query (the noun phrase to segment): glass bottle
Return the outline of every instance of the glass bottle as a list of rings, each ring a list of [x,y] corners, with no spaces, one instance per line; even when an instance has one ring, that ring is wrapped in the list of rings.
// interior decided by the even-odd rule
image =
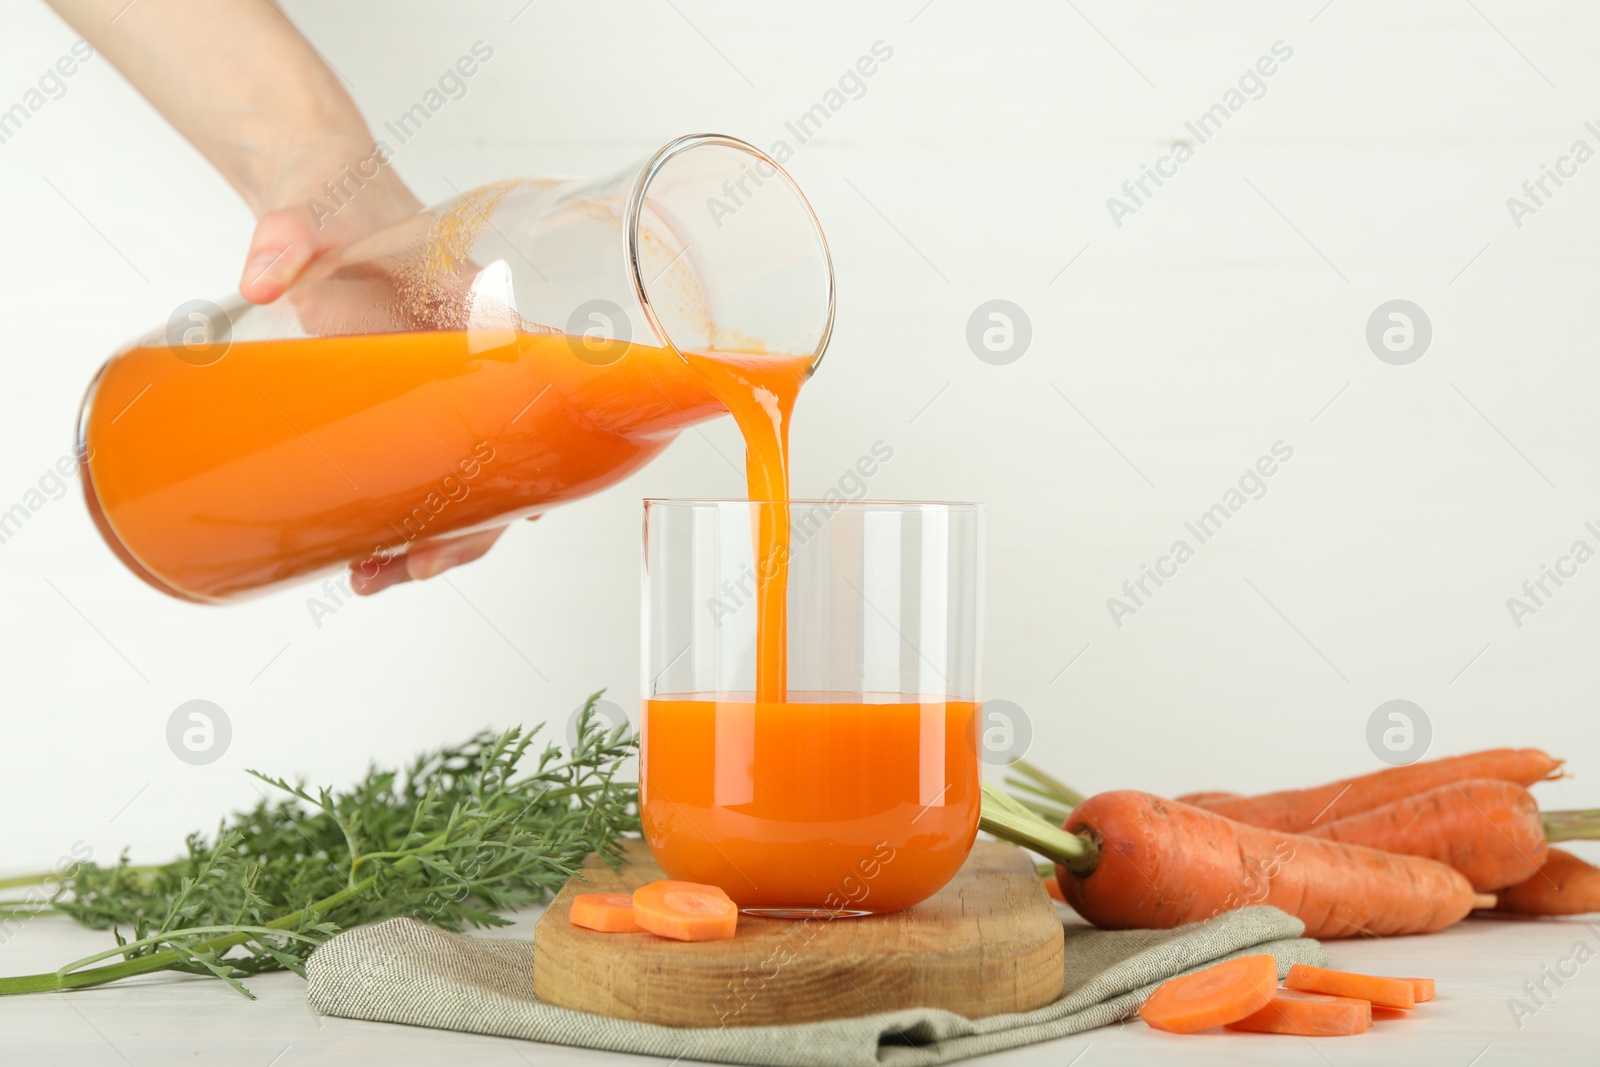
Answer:
[[[369,576],[414,541],[490,528],[604,489],[650,461],[684,428],[724,411],[682,359],[685,351],[810,357],[813,372],[827,345],[834,317],[835,285],[829,250],[813,211],[788,173],[759,149],[733,137],[703,134],[678,138],[623,174],[598,182],[529,178],[490,183],[315,261],[282,298],[267,306],[197,301],[179,307],[165,328],[113,355],[90,384],[78,419],[77,442],[89,510],[111,549],[134,573],[165,593],[198,602],[224,602],[349,565]]]

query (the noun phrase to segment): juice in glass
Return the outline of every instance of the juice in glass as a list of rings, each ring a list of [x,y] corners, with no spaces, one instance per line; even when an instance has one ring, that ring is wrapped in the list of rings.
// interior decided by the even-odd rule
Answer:
[[[765,914],[808,913],[807,909],[856,914],[899,910],[921,901],[946,883],[965,861],[976,831],[981,786],[975,753],[976,704],[968,700],[883,701],[794,692],[787,701],[767,703],[731,696],[648,700],[640,788],[645,833],[657,860],[672,877],[721,886],[744,909]]]

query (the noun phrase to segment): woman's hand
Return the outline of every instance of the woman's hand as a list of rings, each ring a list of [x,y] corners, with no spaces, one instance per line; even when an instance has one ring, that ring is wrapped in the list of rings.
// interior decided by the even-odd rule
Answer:
[[[240,280],[240,295],[257,304],[274,302],[317,257],[416,213],[422,205],[399,179],[337,75],[271,0],[142,0],[48,0],[58,13],[116,68],[210,162],[247,202],[257,219]],[[421,580],[484,555],[503,531],[503,527],[450,538],[414,542],[367,577],[368,566],[352,563],[351,585],[358,594],[369,594],[408,580]]]
[[[249,197],[258,216],[239,283],[240,294],[252,303],[263,304],[277,300],[315,257],[369,235],[417,212],[423,206],[395,173],[384,149],[363,132],[356,134],[330,133],[295,146],[257,171],[252,180],[258,184]]]
[[[350,580],[353,591],[358,595],[370,595],[394,585],[414,580],[425,580],[453,567],[476,560],[485,554],[505,531],[504,526],[460,536],[416,542],[408,546],[405,552],[381,561],[372,577],[367,575],[368,561],[353,562],[350,566]]]
[[[274,301],[315,256],[359,238],[416,212],[422,206],[395,174],[341,80],[271,0],[143,0],[50,0],[53,7],[207,158],[244,199],[258,219],[240,282],[241,295],[256,304]]]

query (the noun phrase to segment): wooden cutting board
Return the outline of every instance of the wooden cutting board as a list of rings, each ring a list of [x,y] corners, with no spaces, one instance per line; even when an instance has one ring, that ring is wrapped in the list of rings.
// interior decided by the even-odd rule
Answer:
[[[719,942],[681,943],[646,933],[606,934],[575,927],[567,920],[571,899],[581,893],[626,893],[665,876],[642,841],[627,842],[628,862],[615,873],[592,855],[584,868],[587,880],[570,879],[536,925],[534,993],[545,1002],[594,1013],[678,1027],[757,1026],[857,1016],[914,1007],[942,1008],[972,1018],[1035,1009],[1060,997],[1063,983],[1063,927],[1027,853],[997,842],[977,842],[965,866],[938,895],[912,908],[892,914],[802,922],[740,915],[737,937]]]

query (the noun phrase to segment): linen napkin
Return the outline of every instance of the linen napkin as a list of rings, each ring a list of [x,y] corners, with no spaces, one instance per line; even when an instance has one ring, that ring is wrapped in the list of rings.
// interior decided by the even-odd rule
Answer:
[[[924,1067],[1071,1035],[1128,1018],[1164,980],[1237,956],[1270,952],[1277,960],[1281,978],[1292,963],[1326,964],[1328,955],[1317,941],[1303,938],[1304,924],[1274,907],[1253,906],[1172,930],[1106,931],[1066,922],[1064,994],[1052,1004],[1032,1011],[973,1019],[939,1009],[912,1009],[828,1021],[776,1026],[681,1029],[596,1015],[546,1004],[533,996],[534,942],[454,934],[413,919],[397,919],[340,933],[314,952],[307,965],[309,1003],[319,1014],[447,1029],[664,1058],[780,1067]]]

